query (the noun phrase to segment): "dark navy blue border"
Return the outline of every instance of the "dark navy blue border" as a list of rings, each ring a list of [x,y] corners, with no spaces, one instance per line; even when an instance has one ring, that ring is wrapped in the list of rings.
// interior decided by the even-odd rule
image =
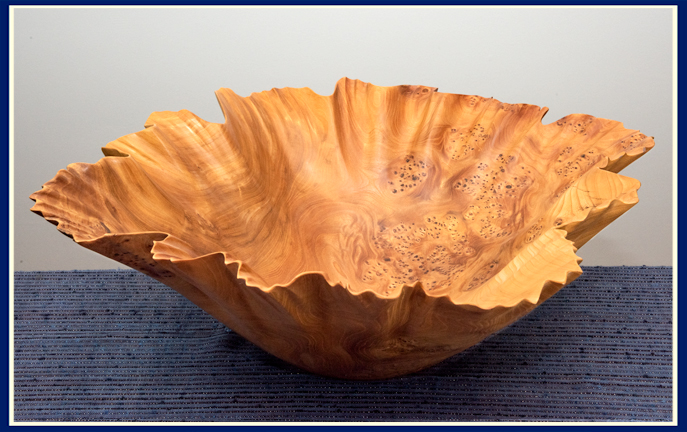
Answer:
[[[685,59],[681,54],[687,43],[684,31],[680,32],[678,24],[677,37],[677,45],[678,49],[677,58],[677,70],[678,82],[677,86],[678,96],[677,111],[678,115],[677,120],[678,135],[677,143],[673,144],[677,147],[677,162],[674,166],[679,167],[685,158],[680,152],[680,135],[679,126],[687,123],[687,116],[684,109],[681,110],[680,100],[684,101],[685,88],[684,81],[682,86],[679,85],[680,70],[684,70],[681,60]],[[682,207],[680,204],[680,191],[685,189],[685,175],[680,176],[679,169],[677,169],[677,204],[677,219],[674,224],[678,227],[678,237],[673,240],[677,242],[677,267],[675,270],[679,273],[687,267],[683,265],[685,260],[685,254],[680,254],[679,244],[681,239],[685,239],[685,229],[680,230],[679,223]],[[678,338],[678,351],[678,370],[684,361],[685,357],[684,343],[680,343],[684,338]],[[678,402],[677,411],[684,416],[687,408],[687,404],[684,398],[678,395]],[[674,308],[685,310],[686,302],[684,292],[683,295],[678,297],[678,302],[674,302]],[[678,379],[676,383],[678,389],[685,389],[685,375],[678,372]],[[681,322],[678,318],[678,335],[684,335],[687,327],[684,318]]]
[[[677,155],[677,163],[673,166],[678,167],[685,158],[680,152],[679,126],[684,125],[687,119],[684,109],[680,111],[680,100],[684,101],[685,87],[679,85],[680,70],[684,70],[681,60],[685,60],[681,54],[687,42],[684,31],[680,33],[678,24],[677,37],[677,75],[678,79],[677,90],[677,111],[678,115],[676,128],[678,129],[678,139],[675,143]],[[685,175],[680,176],[679,168],[676,167],[677,185],[677,201],[675,204],[677,207],[677,219],[674,224],[678,227],[678,235],[674,240],[677,244],[677,267],[674,271],[678,273],[686,268],[683,264],[685,260],[685,254],[680,254],[679,244],[681,239],[685,239],[685,229],[680,230],[679,223],[682,207],[680,204],[680,191],[685,189]],[[687,327],[684,318],[681,322],[678,318],[678,340],[677,344],[678,348],[678,370],[680,366],[684,362],[685,356],[684,344],[679,335],[684,335]],[[687,404],[684,399],[679,394],[677,400],[678,424],[680,421],[680,413],[684,416],[687,408]],[[680,389],[685,389],[685,375],[678,372],[678,379],[674,381],[675,385]],[[685,295],[683,293],[674,304],[674,308],[685,310]]]
[[[386,425],[355,426],[351,425],[340,426],[334,425],[317,425],[309,426],[301,424],[296,425],[260,426],[222,426],[232,431],[241,431],[254,432],[270,430],[298,431],[302,430],[309,431],[360,431],[399,430],[399,427],[402,431],[429,430],[439,432],[476,432],[498,428],[519,427],[531,431],[539,431],[546,432],[563,428],[567,431],[581,429],[614,432],[626,431],[631,428],[639,427],[643,431],[648,429],[673,430],[679,426],[644,426],[640,424],[636,426],[577,426],[573,425],[567,426],[539,426],[530,424],[522,425],[501,426],[497,425],[479,426],[433,426],[425,424],[416,426],[410,425],[396,425],[392,423]],[[78,431],[105,427],[109,430],[118,431],[124,431],[141,430],[149,426],[80,426]],[[161,428],[199,428],[208,427],[198,425],[184,426],[161,425],[150,427]],[[22,426],[22,430],[33,432],[50,426]],[[66,422],[65,427],[70,425]]]
[[[275,429],[294,432],[304,430],[308,432],[325,430],[337,432],[350,431],[383,431],[400,430],[407,432],[418,430],[429,430],[439,432],[477,432],[499,428],[518,427],[524,430],[539,432],[563,429],[567,430],[581,429],[614,432],[626,431],[630,428],[640,427],[642,431],[649,429],[671,430],[676,427],[656,426],[568,426],[538,426],[534,425],[510,426],[440,426],[422,425],[418,426],[406,425],[396,425],[392,424],[375,426],[338,426],[334,425],[330,426],[319,425],[313,426],[303,426],[299,424],[290,426],[286,425],[272,426],[223,426],[232,432],[237,431],[257,432]],[[113,431],[121,432],[141,430],[149,426],[80,426],[77,431],[86,431],[97,428],[106,428]],[[22,426],[22,430],[29,432],[37,431],[48,426]],[[170,429],[175,428],[188,428],[189,426],[174,426],[150,426],[156,428]],[[196,426],[189,427],[196,428],[202,428],[208,426]],[[69,423],[64,424],[69,427]]]
[[[397,1],[380,1],[362,2],[358,1],[342,2],[338,1],[328,2],[301,1],[295,2],[282,1],[228,2],[202,0],[198,3],[182,2],[177,0],[170,2],[156,2],[152,1],[132,2],[101,2],[71,1],[60,4],[62,6],[80,5],[85,6],[149,6],[168,5],[191,6],[227,5],[236,6],[289,6],[312,5],[337,6],[374,6],[381,5],[438,6],[571,6],[678,6],[678,1],[669,2],[663,1],[652,2],[650,1],[638,2],[614,0],[590,1],[531,1],[522,2],[510,1],[480,1],[470,0],[463,2],[433,0],[425,4],[415,2]],[[8,6],[22,6],[26,5],[37,6],[52,6],[56,3],[43,2],[32,2],[28,0],[10,2]]]
[[[463,3],[462,5],[549,5],[555,6],[566,5],[574,5],[578,6],[585,5],[595,6],[604,5],[645,5],[649,6],[678,5],[678,2],[624,2],[607,0],[599,3],[584,1],[552,2],[537,2],[531,1],[523,3],[519,3],[501,1],[489,2],[478,2],[472,1]],[[388,427],[408,429],[429,428],[442,431],[453,430],[459,430],[463,432],[483,430],[484,426],[402,426],[391,424],[383,426],[326,426],[320,425],[307,427],[307,431],[318,430],[334,430],[338,431],[353,430],[377,430]],[[575,429],[582,428],[589,428],[609,431],[625,430],[631,426],[547,426],[536,427],[536,431],[549,430],[562,427]],[[290,426],[286,424],[277,426],[230,426],[231,431],[254,431],[294,428],[301,428],[297,426]],[[681,97],[685,91],[685,86],[678,86],[678,125],[687,124],[687,117],[684,110],[680,110],[680,103]],[[685,33],[678,30],[678,76],[681,69],[681,51],[687,44],[685,40]],[[39,6],[44,5],[50,7],[50,3],[23,1],[9,3],[8,6],[34,5]],[[679,198],[679,192],[685,184],[684,176],[680,176],[678,171],[678,220],[682,210]],[[109,430],[124,430],[141,429],[145,426],[107,426]],[[686,413],[687,404],[684,397],[678,397],[678,413]],[[5,69],[9,83],[9,29],[8,30],[8,41],[4,46],[7,53],[5,57],[8,63],[8,67]],[[110,2],[102,5],[134,5],[136,6],[157,4],[150,2],[137,4],[125,2],[118,3]],[[677,266],[679,270],[683,269],[684,254],[680,254],[678,246]],[[684,319],[678,322],[678,334],[683,334],[687,326]],[[643,430],[647,427],[654,429],[666,430],[665,428],[673,429],[680,426],[640,426]],[[8,140],[6,144],[8,158],[8,174],[10,162],[9,151],[9,102],[7,107],[8,111]],[[29,432],[43,428],[47,426],[21,426],[22,430]],[[685,379],[684,374],[678,374],[678,388],[684,388]],[[677,307],[685,305],[687,293],[678,298]],[[685,229],[678,231],[678,236],[675,240],[679,243],[685,236]],[[677,144],[678,150],[677,155],[678,161],[677,166],[684,166],[680,162],[685,158],[679,153],[679,140]],[[267,2],[258,4],[265,5],[290,5],[286,2]],[[431,5],[448,5],[461,3],[433,1]],[[5,217],[9,228],[9,199],[6,204]],[[210,2],[206,0],[200,5],[193,6],[224,4],[228,3]],[[678,358],[684,359],[682,344],[678,343],[679,350]],[[361,5],[365,3],[332,3],[329,5]],[[66,5],[93,5],[91,3],[70,2]],[[82,426],[78,430],[88,430],[100,427],[94,426]],[[9,334],[8,320],[4,321],[5,334]],[[6,22],[9,22],[9,7],[6,11]],[[9,173],[6,181],[8,182],[5,190],[9,190]],[[251,3],[236,3],[236,5],[251,5]],[[384,3],[375,2],[367,5],[379,5]],[[9,84],[6,89],[7,95],[9,101]],[[8,246],[8,257],[7,261],[9,270],[9,255],[10,251]],[[175,3],[180,6],[189,3]],[[156,426],[164,428],[176,426],[163,426]],[[405,4],[400,1],[392,4]],[[9,353],[5,358],[9,359]],[[66,422],[65,427],[70,425]],[[9,397],[9,392],[5,394]],[[9,350],[9,342],[7,346]]]

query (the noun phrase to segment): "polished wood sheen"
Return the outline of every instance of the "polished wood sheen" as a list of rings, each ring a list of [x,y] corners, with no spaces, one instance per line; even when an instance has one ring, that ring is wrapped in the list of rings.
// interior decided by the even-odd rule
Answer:
[[[142,131],[115,140],[102,149],[106,157],[94,164],[72,163],[30,197],[37,203],[31,208],[79,244],[140,271],[172,287],[238,333],[265,350],[310,372],[350,379],[379,379],[421,370],[459,352],[517,320],[582,273],[575,250],[637,202],[638,181],[616,173],[653,147],[653,139],[613,121],[575,113],[545,126],[541,121],[548,109],[526,104],[507,104],[491,98],[437,92],[436,88],[406,85],[384,88],[343,78],[331,96],[321,96],[306,88],[275,89],[242,97],[225,88],[216,92],[226,123],[208,123],[188,111],[153,113]]]

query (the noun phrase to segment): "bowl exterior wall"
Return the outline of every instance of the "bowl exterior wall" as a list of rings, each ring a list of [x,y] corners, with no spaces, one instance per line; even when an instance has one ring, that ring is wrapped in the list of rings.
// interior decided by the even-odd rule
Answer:
[[[429,297],[420,286],[405,288],[396,299],[383,299],[369,292],[355,295],[338,285],[331,287],[320,274],[303,275],[287,287],[276,287],[267,292],[247,285],[237,277],[238,264],[225,264],[223,254],[214,254],[190,261],[176,261],[154,260],[151,252],[154,242],[162,240],[165,235],[150,233],[92,241],[84,244],[87,248],[107,256],[129,257],[125,263],[173,288],[230,328],[264,350],[298,367],[314,373],[343,379],[370,380],[395,377],[424,369],[468,348],[519,319],[561,288],[564,284],[548,282],[537,305],[524,301],[511,308],[500,307],[485,310],[470,306],[457,306],[445,297]],[[579,275],[570,273],[568,283]]]

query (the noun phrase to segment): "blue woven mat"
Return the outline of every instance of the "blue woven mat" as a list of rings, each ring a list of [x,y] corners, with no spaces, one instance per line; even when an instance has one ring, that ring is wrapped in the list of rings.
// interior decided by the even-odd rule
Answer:
[[[15,304],[14,421],[337,421],[672,421],[672,267],[583,267],[584,274],[526,317],[470,349],[419,373],[383,381],[361,382],[339,380],[311,375],[267,354],[231,331],[168,287],[138,272],[126,271],[15,272]]]

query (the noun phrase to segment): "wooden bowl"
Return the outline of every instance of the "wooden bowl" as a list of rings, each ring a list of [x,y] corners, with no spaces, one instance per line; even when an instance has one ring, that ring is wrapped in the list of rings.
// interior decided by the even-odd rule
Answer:
[[[226,120],[224,124],[209,123],[187,111],[153,113],[142,131],[119,138],[102,148],[106,157],[94,164],[72,163],[30,197],[36,202],[32,209],[79,244],[140,271],[172,287],[233,330],[271,354],[314,373],[350,379],[387,378],[423,369],[463,350],[517,320],[581,274],[576,249],[636,203],[639,181],[615,174],[654,146],[653,139],[613,121],[575,113],[545,126],[541,121],[548,109],[465,95],[439,93],[435,87],[415,86],[382,87],[343,78],[331,96],[321,96],[306,88],[275,89],[242,97],[225,88],[216,93]]]

